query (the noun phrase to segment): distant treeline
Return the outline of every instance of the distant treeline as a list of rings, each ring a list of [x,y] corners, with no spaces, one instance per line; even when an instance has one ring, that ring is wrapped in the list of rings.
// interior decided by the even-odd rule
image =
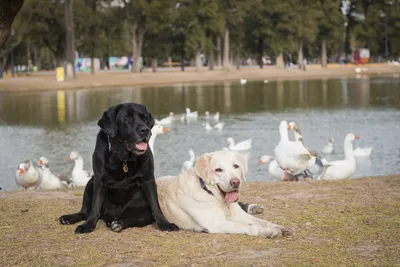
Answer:
[[[26,65],[35,65],[42,69],[51,69],[64,64],[66,49],[66,3],[72,1],[73,9],[73,30],[75,50],[80,57],[99,58],[103,67],[107,66],[109,57],[133,56],[134,63],[131,71],[139,71],[139,60],[134,60],[142,56],[146,65],[154,67],[169,60],[176,64],[188,65],[188,61],[199,68],[206,61],[210,69],[217,65],[227,68],[240,64],[244,58],[256,58],[262,67],[265,62],[264,56],[269,56],[273,63],[281,65],[288,61],[301,65],[304,57],[324,65],[328,62],[335,62],[341,59],[349,59],[353,48],[369,48],[372,60],[381,60],[394,59],[400,55],[400,0],[212,0],[26,0],[13,25],[13,33],[0,53],[0,68],[10,65],[10,47],[13,47],[13,64]]]

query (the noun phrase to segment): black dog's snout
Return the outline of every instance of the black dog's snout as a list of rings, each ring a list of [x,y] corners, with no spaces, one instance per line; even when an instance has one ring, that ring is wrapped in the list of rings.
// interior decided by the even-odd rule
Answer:
[[[141,126],[138,130],[139,134],[142,136],[147,136],[149,134],[150,130],[147,126]]]

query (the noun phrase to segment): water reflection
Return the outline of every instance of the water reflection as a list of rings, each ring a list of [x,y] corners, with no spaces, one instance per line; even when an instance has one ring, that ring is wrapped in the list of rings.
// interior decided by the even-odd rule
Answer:
[[[369,78],[365,76],[360,79],[343,78],[338,80],[273,81],[266,84],[262,82],[250,82],[243,86],[238,83],[227,82],[213,85],[177,85],[173,87],[151,88],[133,88],[127,87],[119,89],[84,90],[30,93],[12,93],[0,94],[0,119],[2,123],[35,126],[64,126],[72,123],[96,120],[106,108],[122,101],[132,101],[145,104],[154,114],[162,116],[172,111],[176,113],[182,112],[186,107],[203,112],[207,110],[211,112],[219,111],[226,114],[238,114],[301,108],[336,109],[346,107],[362,108],[377,107],[400,107],[400,90],[394,89],[400,85],[397,78]]]

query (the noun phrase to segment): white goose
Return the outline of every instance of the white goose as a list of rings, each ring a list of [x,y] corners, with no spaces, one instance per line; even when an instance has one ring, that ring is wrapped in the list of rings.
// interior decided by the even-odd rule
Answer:
[[[232,151],[246,151],[251,149],[252,141],[252,139],[248,139],[244,141],[240,142],[236,144],[233,138],[230,137],[226,139],[226,143],[227,141],[229,144],[228,149]]]
[[[153,156],[155,155],[154,145],[157,135],[162,134],[168,132],[168,129],[160,125],[154,125],[151,131],[152,133],[152,135],[149,141],[149,145],[152,152]]]
[[[368,157],[370,156],[372,151],[372,147],[367,147],[361,148],[363,147],[359,147],[353,150],[353,156],[358,157]]]
[[[206,111],[205,114],[205,119],[208,120],[210,119],[215,121],[216,123],[217,121],[218,123],[220,114],[221,113],[217,112],[213,115],[211,115],[209,111]]]
[[[322,153],[327,155],[329,154],[333,154],[335,153],[334,146],[335,140],[334,138],[330,138],[328,141],[328,144],[323,147],[322,152]]]
[[[183,167],[187,170],[188,170],[192,169],[195,161],[195,155],[193,150],[191,149],[187,152],[189,152],[190,159],[189,160],[184,162],[183,165]]]
[[[288,180],[288,174],[295,175],[299,174],[305,171],[308,165],[308,162],[311,158],[311,154],[304,146],[301,142],[294,142],[289,140],[288,133],[289,126],[287,121],[281,121],[279,128],[280,136],[280,141],[275,148],[275,157],[281,168],[285,169],[285,176],[284,180]]]
[[[280,167],[278,163],[274,157],[267,155],[263,155],[265,156],[262,156],[258,163],[259,165],[262,164],[269,164],[268,170],[271,176],[277,179],[282,180],[284,179],[284,172]]]
[[[83,164],[83,159],[79,152],[75,151],[72,151],[68,157],[68,161],[70,161],[74,160],[75,164],[74,168],[72,172],[72,180],[73,186],[78,186],[76,187],[82,186],[86,186],[87,182],[90,180],[93,175],[93,171],[88,171],[83,169],[84,163]]]
[[[244,85],[248,82],[247,81],[246,79],[242,79],[241,77],[240,82],[241,83],[239,84]]]
[[[168,125],[172,123],[174,119],[175,118],[173,113],[171,111],[169,115],[170,116],[168,116],[164,118],[159,120],[155,120],[155,124],[162,125]]]
[[[211,123],[206,122],[205,125],[205,130],[208,131],[212,130],[213,129],[210,124]]]
[[[19,164],[19,166],[16,172],[16,183],[18,186],[20,190],[26,189],[27,190],[35,190],[40,184],[42,180],[42,175],[38,168],[35,167],[30,160],[27,160],[23,163]]]
[[[351,177],[355,173],[356,169],[356,163],[355,159],[353,155],[353,147],[352,142],[360,137],[351,133],[346,135],[344,142],[344,148],[345,158],[342,160],[333,161],[329,163],[331,165],[327,169],[325,173],[321,175],[320,179],[325,180],[346,179]]]
[[[42,174],[42,180],[40,184],[40,188],[43,189],[51,189],[66,188],[69,186],[68,185],[65,181],[61,181],[60,178],[52,173],[49,168],[49,163],[47,158],[43,157],[42,156],[39,160],[39,167],[41,168]]]
[[[195,120],[196,119],[198,118],[198,113],[197,111],[191,112],[190,108],[186,108],[185,117],[185,118],[190,120],[191,119]]]
[[[222,130],[224,126],[224,123],[221,122],[216,124],[213,126],[213,129]]]
[[[307,168],[304,174],[299,176],[304,176],[301,178],[309,178],[318,179],[319,176],[325,171],[328,166],[330,166],[328,161],[320,156],[319,157],[318,153],[308,148],[306,148],[310,153],[311,154],[311,158],[308,162]],[[304,145],[303,138],[299,125],[298,125],[294,122],[290,122],[289,124],[289,128],[294,131],[294,136],[296,141],[299,142]],[[295,177],[297,181],[299,177]]]

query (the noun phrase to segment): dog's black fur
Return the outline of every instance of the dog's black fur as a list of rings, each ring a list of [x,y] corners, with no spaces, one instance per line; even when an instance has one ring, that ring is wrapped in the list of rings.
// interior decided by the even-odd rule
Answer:
[[[101,129],[97,136],[96,145],[93,155],[93,167],[94,175],[89,181],[84,191],[82,207],[80,212],[60,217],[60,224],[73,224],[80,221],[87,220],[76,228],[75,233],[89,233],[95,229],[98,219],[102,219],[113,231],[118,232],[128,227],[142,227],[155,222],[160,230],[175,231],[179,229],[176,225],[168,222],[162,213],[158,202],[154,172],[153,156],[150,148],[140,151],[136,144],[149,141],[151,134],[151,129],[154,125],[154,119],[151,113],[143,105],[132,103],[127,103],[114,106],[105,111],[98,123]],[[124,162],[129,167],[126,174],[123,169]]]

